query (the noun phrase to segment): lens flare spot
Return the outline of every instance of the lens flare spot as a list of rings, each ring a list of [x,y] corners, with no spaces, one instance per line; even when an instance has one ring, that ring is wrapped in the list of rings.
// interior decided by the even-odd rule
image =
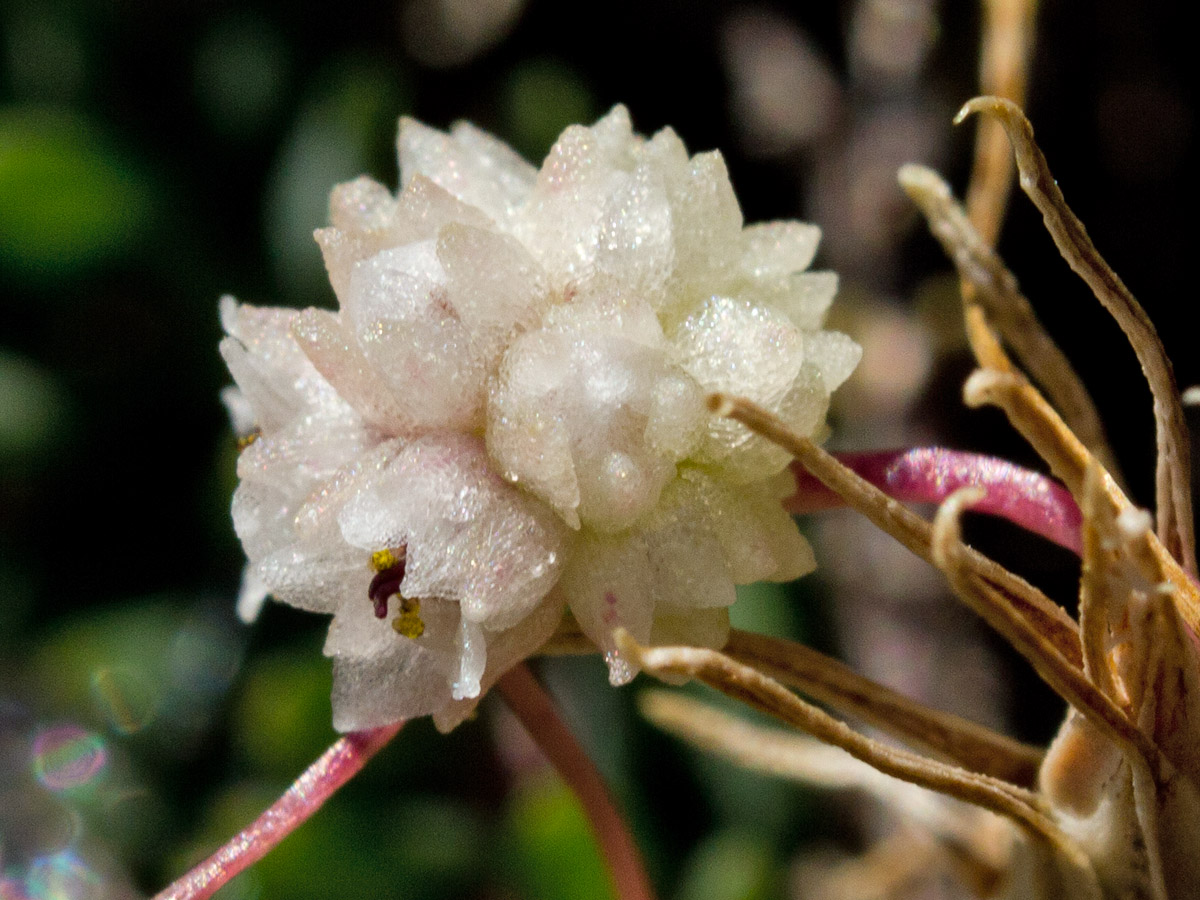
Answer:
[[[136,669],[124,667],[104,667],[95,671],[91,679],[92,696],[99,710],[112,728],[121,735],[132,735],[147,727],[153,719],[157,705],[156,692],[145,674]]]
[[[0,900],[31,900],[30,894],[26,891],[24,881],[14,877],[5,877],[0,874]]]
[[[66,791],[82,787],[94,781],[103,771],[107,762],[107,752],[103,741],[100,736],[73,725],[61,725],[40,731],[34,738],[32,749],[34,774],[41,784],[52,791]]]

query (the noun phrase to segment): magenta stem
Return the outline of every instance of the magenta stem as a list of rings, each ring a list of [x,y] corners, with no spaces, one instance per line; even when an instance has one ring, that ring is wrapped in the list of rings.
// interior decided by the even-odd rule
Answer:
[[[1080,532],[1082,518],[1078,507],[1068,491],[1052,479],[999,458],[935,447],[861,453],[835,454],[838,460],[869,482],[897,500],[919,503],[941,503],[958,488],[978,485],[986,490],[986,498],[972,507],[973,511],[999,516],[1078,554],[1082,551]],[[786,509],[794,513],[805,513],[843,505],[839,497],[819,482],[797,463],[792,464],[797,484],[796,493],[783,502]]]
[[[210,897],[234,877],[264,856],[319,809],[329,797],[361,770],[368,760],[392,740],[405,723],[401,723],[344,735],[301,775],[291,787],[255,821],[211,856],[155,896],[154,900],[203,900]]]
[[[641,856],[625,822],[613,801],[599,772],[560,716],[552,700],[524,663],[512,669],[497,681],[497,686],[510,708],[581,803],[610,871],[616,897],[620,900],[654,900],[655,896]]]

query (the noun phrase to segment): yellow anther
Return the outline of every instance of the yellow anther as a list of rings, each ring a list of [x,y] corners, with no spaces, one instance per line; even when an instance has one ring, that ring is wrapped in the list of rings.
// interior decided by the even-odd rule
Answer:
[[[371,568],[377,572],[382,572],[397,566],[401,560],[392,549],[377,550],[371,554],[370,563]]]
[[[262,434],[261,429],[256,427],[246,434],[238,436],[236,442],[237,449],[240,451],[245,449],[258,440]]]
[[[425,631],[425,624],[420,616],[420,601],[414,598],[400,597],[400,613],[391,623],[393,628],[398,634],[414,640],[420,637]]]

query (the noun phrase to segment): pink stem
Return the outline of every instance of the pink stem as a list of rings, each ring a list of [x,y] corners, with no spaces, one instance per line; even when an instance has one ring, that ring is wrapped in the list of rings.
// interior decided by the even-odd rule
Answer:
[[[654,900],[654,894],[640,854],[598,771],[559,715],[553,702],[525,664],[513,668],[498,680],[497,686],[510,708],[579,800],[589,820],[603,855],[608,863],[616,897],[620,900]]]
[[[1068,491],[1052,479],[998,458],[934,447],[863,453],[836,454],[839,461],[893,498],[906,502],[941,503],[954,491],[964,486],[982,486],[988,491],[985,499],[972,507],[973,511],[996,515],[1079,554],[1082,550],[1080,527],[1082,518],[1078,507]],[[809,474],[798,462],[791,466],[797,482],[796,493],[784,501],[785,508],[794,513],[805,513],[843,505],[841,499]]]
[[[154,900],[203,900],[210,897],[234,877],[264,856],[319,809],[329,797],[361,770],[368,760],[392,740],[404,723],[347,734],[340,738],[315,762],[300,777],[286,792],[255,821],[207,859],[155,896]]]

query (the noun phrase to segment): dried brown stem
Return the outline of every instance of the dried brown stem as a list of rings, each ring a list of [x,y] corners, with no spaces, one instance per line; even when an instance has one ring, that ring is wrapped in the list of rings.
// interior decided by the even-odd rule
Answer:
[[[793,432],[778,418],[745,399],[712,394],[709,399],[709,409],[735,419],[790,452],[815,477],[883,531],[889,534],[917,556],[933,564],[930,523],[906,508],[844,466],[809,439]],[[972,578],[990,588],[985,606],[976,610],[994,627],[1016,628],[1034,635],[1068,665],[1078,669],[1082,666],[1078,626],[1063,609],[1030,584],[970,547],[964,547],[964,560]]]
[[[1003,125],[1015,153],[1021,186],[1043,215],[1045,224],[1067,264],[1085,281],[1131,342],[1154,399],[1158,456],[1156,502],[1158,535],[1171,554],[1192,574],[1196,573],[1194,527],[1191,498],[1189,437],[1172,366],[1154,326],[1137,300],[1097,251],[1080,220],[1071,212],[1042,154],[1033,139],[1033,129],[1019,108],[1009,101],[994,97],[978,97],[964,105],[956,122],[978,111],[993,117]]]
[[[513,668],[498,680],[497,687],[510,708],[579,800],[588,818],[610,872],[616,897],[620,900],[654,900],[655,896],[640,853],[599,772],[561,718],[553,702],[524,663]]]
[[[1082,444],[1044,399],[1028,382],[1016,375],[983,369],[976,371],[964,385],[964,400],[971,406],[990,404],[1002,409],[1015,429],[1025,438],[1082,505],[1085,494],[1084,481],[1089,468],[1097,464]],[[1154,583],[1170,583],[1174,602],[1182,618],[1196,633],[1200,633],[1200,588],[1154,534],[1148,532],[1135,548],[1142,558],[1140,564],[1147,573],[1154,573]],[[1102,492],[1114,515],[1131,508],[1132,504],[1106,472],[1101,471],[1098,476]]]
[[[1021,743],[968,720],[923,705],[865,677],[839,661],[803,645],[773,637],[734,630],[724,653],[836,710],[855,717],[913,747],[967,769],[1026,787],[1034,786],[1043,751]]]
[[[1083,672],[1081,642],[1077,624],[1038,591],[958,540],[956,520],[942,516],[932,526],[867,484],[802,435],[794,434],[776,417],[745,399],[714,395],[709,398],[709,407],[742,423],[792,453],[814,475],[880,528],[943,570],[958,596],[1026,658],[1050,688],[1097,725],[1129,756],[1138,755],[1157,773],[1161,772],[1163,761],[1157,748],[1112,701],[1087,679]],[[1060,621],[1054,610],[1069,622],[1057,634],[1049,627]]]
[[[1024,104],[1030,58],[1034,36],[1035,0],[987,0],[983,4],[984,19],[980,66],[981,93],[1003,97],[1020,105]],[[1005,213],[1014,175],[1014,164],[1002,129],[994,124],[981,121],[977,127],[973,164],[966,199],[966,207],[971,222],[986,246],[995,246]]]
[[[621,650],[648,672],[657,676],[695,678],[739,701],[768,714],[846,752],[883,773],[1011,818],[1031,835],[1047,842],[1088,882],[1095,883],[1096,876],[1085,854],[1053,821],[1037,795],[1009,783],[972,772],[872,740],[792,693],[779,683],[715,650],[687,647],[641,647],[622,628],[614,635]],[[1100,898],[1098,884],[1093,894]]]
[[[1027,298],[1020,293],[1015,277],[972,225],[964,209],[956,202],[947,183],[932,169],[908,164],[899,171],[900,184],[925,215],[929,228],[954,263],[964,283],[973,286],[971,302],[981,307],[989,325],[994,327],[1020,363],[1043,388],[1072,431],[1112,473],[1117,468],[1095,405],[1073,366],[1042,325]],[[1008,372],[1008,363],[979,350],[980,341],[976,335],[971,341],[982,366]],[[1006,156],[1011,158],[1003,132],[999,129]]]
[[[960,517],[963,504],[948,501],[939,510],[933,525],[932,545],[935,562],[945,575],[958,596],[987,620],[1034,668],[1045,683],[1091,722],[1114,743],[1134,766],[1150,766],[1157,783],[1165,769],[1166,762],[1155,744],[1136,724],[1077,667],[1070,665],[1035,631],[1018,627],[1006,620],[1002,598],[991,596],[993,590],[979,579],[972,577],[966,562],[967,548],[961,541]]]

